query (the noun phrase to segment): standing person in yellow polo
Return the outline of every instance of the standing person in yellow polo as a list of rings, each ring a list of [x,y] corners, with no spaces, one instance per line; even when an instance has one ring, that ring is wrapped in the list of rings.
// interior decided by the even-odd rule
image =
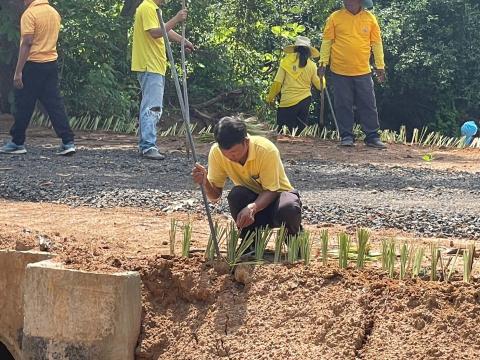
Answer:
[[[275,145],[267,139],[259,136],[249,136],[244,122],[237,118],[225,117],[218,122],[214,129],[215,144],[211,148],[208,159],[208,169],[197,163],[192,172],[193,180],[198,184],[203,184],[208,198],[212,201],[219,201],[228,178],[233,182],[234,186],[227,196],[231,214],[241,232],[242,239],[248,232],[260,227],[279,227],[284,223],[289,234],[294,236],[301,230],[301,206],[300,195],[291,185],[286,175],[279,152]]]
[[[328,18],[323,35],[323,40],[321,48],[319,73],[320,77],[324,77],[326,65],[330,65],[331,81],[333,85],[337,123],[342,146],[354,146],[354,140],[353,128],[355,118],[359,121],[366,136],[365,141],[366,145],[377,148],[385,148],[385,144],[379,140],[379,126],[374,87],[370,65],[370,58],[373,50],[377,76],[380,83],[385,81],[385,69],[383,49],[380,27],[374,15],[365,8],[373,6],[372,0],[344,0],[344,8],[335,12]]]
[[[160,160],[164,159],[164,155],[159,152],[156,144],[157,138],[157,124],[161,117],[163,108],[163,100],[167,62],[166,51],[157,11],[164,0],[143,0],[136,10],[134,26],[131,70],[137,73],[137,77],[141,87],[142,97],[140,112],[139,150],[142,156],[149,159]],[[172,30],[177,24],[186,20],[187,16],[187,10],[180,10],[165,26],[169,39],[180,43],[183,37]],[[194,47],[191,42],[186,41],[186,51],[193,51]]]
[[[296,127],[300,133],[306,127],[308,118],[312,95],[311,90],[312,84],[320,91],[320,79],[317,74],[317,67],[311,58],[319,58],[319,51],[312,46],[309,38],[302,36],[298,36],[294,45],[291,45],[284,48],[285,56],[280,63],[280,67],[276,75],[266,100],[268,103],[272,104],[279,93],[281,93],[280,103],[277,112],[277,125],[281,128],[286,125],[291,132]]]
[[[49,5],[48,0],[25,0],[24,2],[27,7],[21,18],[21,38],[19,54],[14,77],[15,97],[15,122],[10,131],[12,138],[7,144],[0,148],[0,153],[13,154],[23,154],[27,152],[25,146],[26,132],[38,99],[42,103],[48,114],[56,133],[62,140],[58,154],[63,155],[75,154],[74,135],[69,125],[62,96],[59,90],[59,84],[57,60],[58,56],[56,47],[60,26],[61,18],[57,11]]]

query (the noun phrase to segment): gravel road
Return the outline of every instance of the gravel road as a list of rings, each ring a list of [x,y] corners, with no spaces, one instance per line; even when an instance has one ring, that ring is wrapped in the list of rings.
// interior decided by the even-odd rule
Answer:
[[[367,226],[373,228],[395,228],[427,236],[446,237],[480,238],[480,174],[452,171],[366,165],[354,165],[322,160],[305,161],[286,159],[285,166],[292,184],[300,190],[304,207],[304,220],[309,223],[353,225]],[[201,211],[200,194],[189,178],[191,162],[178,152],[172,152],[164,162],[154,162],[141,159],[133,149],[82,149],[74,157],[66,158],[54,156],[54,149],[38,146],[30,146],[27,156],[0,156],[0,198],[24,201],[38,201],[60,203],[76,206],[108,207],[127,206],[151,208],[163,211]],[[226,212],[226,201],[215,207],[215,211]]]

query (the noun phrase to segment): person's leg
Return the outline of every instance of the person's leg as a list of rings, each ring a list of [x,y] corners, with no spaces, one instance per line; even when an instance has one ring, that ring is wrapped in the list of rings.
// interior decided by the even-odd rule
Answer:
[[[39,90],[44,79],[42,71],[35,66],[37,65],[27,62],[25,65],[23,72],[23,88],[15,91],[15,114],[14,112],[15,121],[10,131],[10,135],[12,136],[12,142],[17,145],[24,145],[27,129],[34,111],[37,99],[39,94]]]
[[[278,227],[284,224],[289,235],[296,235],[301,229],[301,213],[302,205],[298,191],[294,190],[289,192],[282,192],[277,200],[273,205],[272,217],[270,226],[274,227]]]
[[[140,84],[142,92],[142,99],[140,108],[139,135],[139,150],[143,155],[152,149],[157,149],[156,143],[157,139],[157,124],[161,117],[163,109],[163,99],[165,83],[165,79],[163,75],[148,72],[138,73],[138,80]]]
[[[359,122],[365,134],[367,141],[375,139],[379,139],[379,124],[373,80],[370,74],[354,78],[355,88],[355,96],[356,114]]]
[[[343,76],[331,73],[331,78],[333,87],[334,99],[334,107],[340,139],[354,139],[353,129],[354,123],[354,114],[353,110],[354,100],[354,85],[352,77]]]
[[[227,197],[232,218],[236,221],[239,213],[243,209],[249,204],[253,202],[258,198],[258,194],[244,187],[240,186],[234,186],[230,192]],[[255,216],[255,220],[253,224],[246,228],[242,229],[241,236],[243,239],[248,233],[248,232],[252,231],[259,227],[264,227],[270,224],[272,216],[271,211],[272,209],[267,207],[267,208],[259,212]]]
[[[295,106],[297,123],[296,121],[296,127],[298,127],[298,133],[299,133],[304,130],[307,125],[308,127],[308,119],[310,111],[311,99],[311,97],[308,97],[296,105]]]
[[[58,137],[61,138],[63,145],[73,145],[74,139],[74,135],[69,123],[65,108],[64,101],[59,89],[58,66],[56,62],[42,64],[45,72],[45,79],[41,90],[39,94],[39,99],[47,111],[53,127]]]
[[[284,107],[280,108],[280,106],[277,111],[277,125],[279,129],[280,132],[285,125],[289,130],[291,133],[296,124],[295,111],[291,109],[294,107]]]

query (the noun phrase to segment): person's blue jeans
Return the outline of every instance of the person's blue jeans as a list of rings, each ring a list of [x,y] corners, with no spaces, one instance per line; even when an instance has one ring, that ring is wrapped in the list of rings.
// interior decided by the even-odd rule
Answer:
[[[154,147],[156,150],[157,132],[157,124],[161,117],[163,109],[163,100],[165,84],[165,77],[160,74],[148,72],[140,72],[137,77],[141,87],[142,95],[142,99],[140,108],[139,135],[139,149],[143,154]]]

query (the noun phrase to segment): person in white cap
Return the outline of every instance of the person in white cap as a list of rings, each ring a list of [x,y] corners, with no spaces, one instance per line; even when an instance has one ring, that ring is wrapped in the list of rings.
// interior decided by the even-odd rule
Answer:
[[[266,100],[268,104],[273,104],[278,94],[281,94],[280,100],[277,112],[277,124],[281,130],[285,125],[292,132],[296,127],[298,132],[301,132],[307,124],[312,95],[311,91],[312,83],[317,89],[321,88],[320,78],[317,74],[317,65],[310,59],[319,57],[320,53],[317,49],[311,46],[311,42],[309,38],[302,36],[298,36],[294,45],[291,45],[284,48],[285,56],[280,63],[280,67],[276,75]]]

